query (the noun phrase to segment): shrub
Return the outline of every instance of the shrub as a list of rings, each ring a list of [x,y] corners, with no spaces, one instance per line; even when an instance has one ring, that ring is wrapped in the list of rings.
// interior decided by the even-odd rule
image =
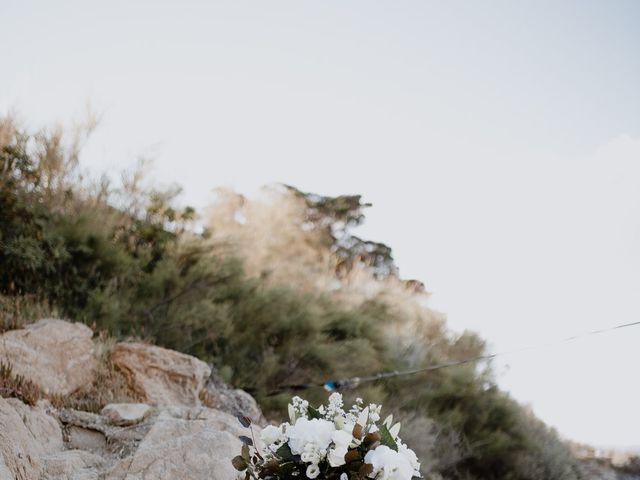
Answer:
[[[0,361],[0,396],[6,398],[17,398],[29,405],[35,405],[37,401],[43,398],[43,393],[37,385],[19,375],[14,375],[10,364]]]

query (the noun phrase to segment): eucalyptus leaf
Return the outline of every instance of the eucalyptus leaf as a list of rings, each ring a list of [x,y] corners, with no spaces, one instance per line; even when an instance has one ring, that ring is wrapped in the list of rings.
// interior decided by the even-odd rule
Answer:
[[[248,445],[244,444],[242,445],[241,454],[242,458],[245,459],[245,460],[248,464],[250,460],[250,454]]]
[[[248,428],[251,424],[251,420],[247,417],[243,415],[237,415],[236,417],[243,427]]]
[[[239,471],[243,471],[247,469],[248,464],[242,456],[238,455],[232,459],[232,464],[235,469]]]

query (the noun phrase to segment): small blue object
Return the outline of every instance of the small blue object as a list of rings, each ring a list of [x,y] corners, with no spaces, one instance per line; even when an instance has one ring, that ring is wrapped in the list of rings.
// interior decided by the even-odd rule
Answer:
[[[335,382],[331,381],[328,381],[324,383],[324,389],[327,391],[331,391],[329,392],[336,390],[337,386]]]

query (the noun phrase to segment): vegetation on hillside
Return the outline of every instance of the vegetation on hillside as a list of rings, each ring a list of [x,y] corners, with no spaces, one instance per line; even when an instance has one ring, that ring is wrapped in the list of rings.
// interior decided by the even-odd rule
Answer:
[[[32,318],[49,311],[95,326],[115,337],[141,337],[214,363],[226,380],[253,393],[269,416],[277,418],[291,393],[274,394],[282,385],[319,382],[471,357],[483,353],[485,343],[471,332],[456,335],[446,329],[444,316],[425,307],[426,294],[421,282],[400,280],[389,246],[355,237],[350,230],[363,221],[365,205],[359,196],[325,197],[301,192],[292,187],[277,187],[255,202],[229,192],[220,192],[218,202],[206,213],[204,230],[194,228],[195,210],[176,206],[177,189],[160,190],[146,186],[140,171],[124,176],[122,185],[83,177],[79,164],[79,136],[68,140],[59,130],[29,134],[7,118],[0,123],[0,312],[3,330],[17,327],[21,318]],[[451,479],[580,479],[576,463],[555,434],[495,386],[489,366],[469,365],[368,385],[345,393],[385,404],[414,426],[402,436],[420,453],[426,474]],[[325,393],[316,387],[304,395],[317,403],[324,399]]]

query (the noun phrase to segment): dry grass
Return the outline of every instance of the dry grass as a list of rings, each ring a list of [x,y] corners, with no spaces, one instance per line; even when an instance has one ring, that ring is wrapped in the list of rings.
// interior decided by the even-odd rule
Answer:
[[[94,382],[68,396],[55,396],[50,398],[53,405],[59,408],[69,408],[97,413],[101,411],[103,407],[110,403],[124,403],[137,402],[141,400],[128,385],[125,378],[114,366],[110,360],[110,354],[116,342],[113,338],[103,333],[94,340],[97,367],[94,373]]]
[[[58,317],[58,312],[47,302],[41,301],[30,295],[12,296],[8,296],[0,295],[0,334],[6,331],[20,328],[27,324],[43,318],[53,318]]]
[[[43,393],[37,385],[19,375],[14,375],[12,371],[12,365],[0,361],[0,396],[4,398],[17,398],[29,405],[35,405],[37,401],[43,398]]]
[[[452,355],[475,356],[482,350],[483,345],[466,345],[464,353],[460,344],[451,352],[451,345],[457,342],[445,328],[446,316],[428,307],[429,294],[419,282],[404,280],[394,273],[381,277],[368,265],[354,261],[348,270],[336,268],[339,260],[332,252],[324,232],[310,227],[305,221],[306,203],[289,191],[277,188],[265,188],[259,197],[251,199],[229,190],[217,190],[217,200],[207,211],[205,223],[211,234],[212,251],[224,245],[242,259],[248,276],[262,278],[272,285],[286,285],[299,291],[329,295],[336,301],[348,307],[358,307],[368,302],[378,302],[387,306],[393,320],[385,324],[385,337],[393,340],[391,347],[410,364],[421,364],[427,354],[448,358]]]

